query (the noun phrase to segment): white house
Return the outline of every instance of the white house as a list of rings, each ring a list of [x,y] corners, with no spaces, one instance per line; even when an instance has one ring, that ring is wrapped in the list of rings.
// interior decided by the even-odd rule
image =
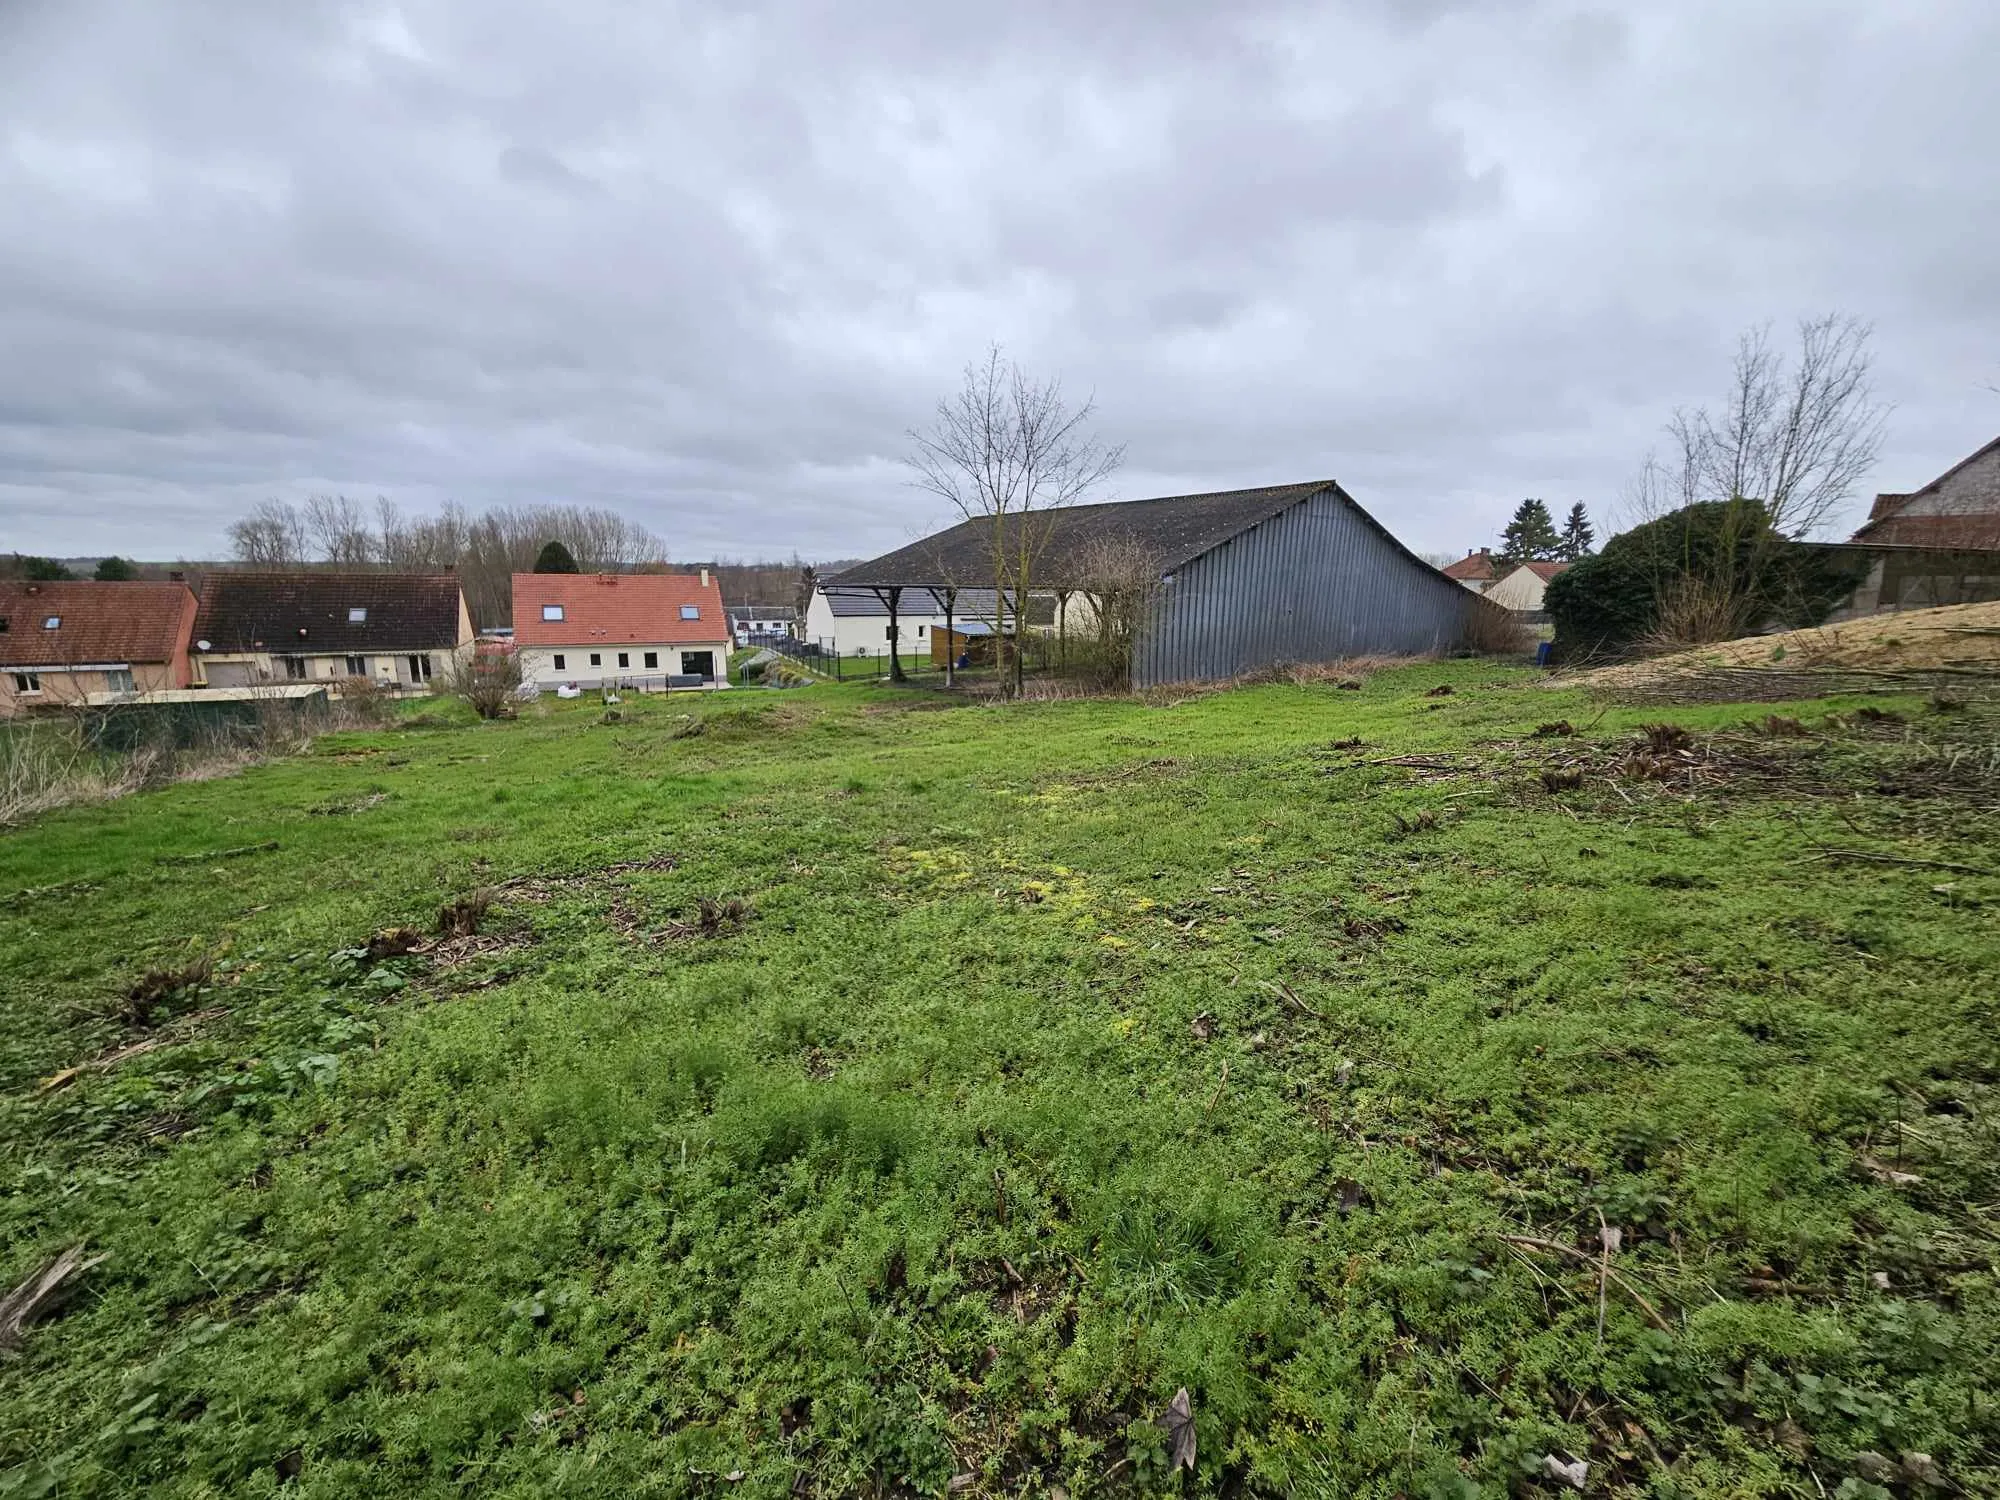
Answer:
[[[514,639],[525,681],[540,688],[620,686],[640,691],[727,686],[731,631],[718,587],[705,567],[697,574],[514,574],[512,581]]]
[[[840,656],[881,655],[888,651],[888,606],[872,593],[830,595],[817,588],[810,599],[801,635],[804,641]],[[897,618],[904,655],[929,652],[931,632],[944,628],[945,613],[941,603],[926,590],[909,589],[900,594]],[[962,619],[967,613],[954,611]]]
[[[774,639],[788,638],[796,634],[797,612],[792,605],[750,605],[728,606],[727,614],[735,644],[740,648],[767,643]]]
[[[1544,597],[1548,583],[1571,567],[1570,563],[1537,561],[1519,564],[1484,589],[1484,597],[1509,610],[1522,613],[1539,613],[1545,608]]]
[[[829,592],[818,588],[810,600],[801,635],[805,642],[842,656],[886,654],[888,647],[889,608],[873,591]],[[899,595],[897,614],[901,652],[906,656],[930,653],[933,635],[946,629],[947,613],[942,593],[924,588],[904,588]],[[963,587],[953,591],[950,618],[953,623],[995,625],[995,590]],[[1055,624],[1055,596],[1033,589],[1028,596],[1028,629],[1049,629]]]

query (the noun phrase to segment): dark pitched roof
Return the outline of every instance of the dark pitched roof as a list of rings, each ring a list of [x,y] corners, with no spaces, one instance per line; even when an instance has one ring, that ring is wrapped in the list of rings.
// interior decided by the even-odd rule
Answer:
[[[181,582],[0,581],[0,665],[32,667],[93,664],[173,662],[186,649],[194,596]],[[60,621],[53,629],[45,625],[50,618]]]
[[[837,618],[888,618],[888,606],[882,594],[873,589],[860,589],[850,592],[826,592],[821,588],[832,615]],[[995,613],[997,592],[989,587],[952,589],[951,612],[955,619],[991,618]],[[947,612],[943,593],[925,588],[907,588],[898,598],[898,615],[904,619],[931,615],[943,617]],[[1056,601],[1052,592],[1030,588],[1026,613],[1029,624],[1053,624]]]
[[[295,654],[389,652],[451,648],[459,643],[461,589],[456,575],[311,572],[285,573],[211,572],[205,579],[193,636],[212,652],[261,651]],[[360,621],[349,618],[358,609],[365,615]]]
[[[1163,572],[1172,570],[1313,495],[1329,490],[1354,504],[1331,480],[1279,486],[1079,506],[1036,514],[1035,522],[1051,528],[1033,583],[1046,588],[1076,587],[1088,581],[1081,572],[1088,547],[1100,541],[1137,541],[1151,550]],[[839,573],[821,585],[829,591],[859,586],[936,585],[992,578],[990,549],[991,517],[967,521]],[[1356,510],[1394,543],[1394,538],[1356,505]]]
[[[1909,502],[1920,496],[1935,493],[1964,469],[2000,451],[2000,438],[1996,438],[1961,461],[1918,490],[1903,494],[1877,494],[1871,507],[1869,518],[1854,534],[1851,540],[1862,541],[1882,522],[1896,517]],[[1929,528],[1941,534],[1947,528]]]

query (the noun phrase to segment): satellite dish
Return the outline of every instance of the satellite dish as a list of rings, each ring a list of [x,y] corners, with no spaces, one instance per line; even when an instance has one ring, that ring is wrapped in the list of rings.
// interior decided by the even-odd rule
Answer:
[[[213,649],[210,641],[203,639],[195,642],[196,649],[203,652],[207,652]]]

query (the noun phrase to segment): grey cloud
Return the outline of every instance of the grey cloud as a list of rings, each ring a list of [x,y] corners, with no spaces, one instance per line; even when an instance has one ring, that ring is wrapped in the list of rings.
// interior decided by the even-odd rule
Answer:
[[[1210,4],[1036,0],[979,14],[918,2],[539,6],[524,0],[313,0],[290,6],[83,0],[0,7],[0,549],[213,553],[231,516],[261,496],[333,489],[424,505],[558,499],[621,505],[688,557],[714,551],[842,554],[895,544],[933,517],[895,469],[905,436],[988,340],[1099,400],[1103,431],[1131,446],[1120,494],[1331,473],[1421,548],[1486,540],[1523,493],[1607,506],[1673,405],[1711,396],[1740,326],[1835,307],[1877,320],[1883,393],[1899,404],[1881,486],[1906,488],[1998,431],[2000,190],[1985,145],[2000,128],[1982,60],[2000,46],[2000,16],[1979,0],[1940,0],[1914,29],[1893,0],[1623,7],[1558,0]]]
[[[498,168],[503,177],[515,183],[566,193],[587,192],[596,186],[585,174],[577,172],[549,152],[530,146],[514,145],[503,150],[498,159]]]

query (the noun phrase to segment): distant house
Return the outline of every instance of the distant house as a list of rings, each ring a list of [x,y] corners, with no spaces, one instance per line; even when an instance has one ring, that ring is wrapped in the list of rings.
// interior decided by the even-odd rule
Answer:
[[[801,633],[806,642],[840,656],[884,654],[889,648],[890,611],[886,602],[871,593],[829,593],[823,588],[816,589],[809,602]],[[908,608],[898,608],[898,623],[905,650],[928,650],[930,633],[945,628],[945,614],[941,604],[930,594],[911,592]]]
[[[1867,521],[1852,536],[1853,543],[1948,549],[2000,550],[2000,439],[1996,439],[1918,490],[1905,494],[1877,494]]]
[[[184,582],[0,581],[0,716],[11,716],[40,707],[100,703],[185,688],[194,679],[189,650],[198,602]]]
[[[727,687],[731,628],[718,585],[705,567],[697,574],[515,574],[512,578],[514,634],[525,681],[542,688],[619,686],[645,691],[678,687]]]
[[[301,571],[288,573],[216,571],[205,578],[194,628],[193,652],[198,683],[208,687],[235,688],[274,682],[330,682],[360,677],[391,689],[421,690],[471,646],[475,634],[456,575]]]
[[[1497,569],[1488,547],[1468,552],[1466,557],[1441,569],[1444,574],[1476,593],[1483,593],[1497,578]]]
[[[1483,588],[1483,597],[1493,603],[1518,613],[1541,613],[1545,608],[1544,598],[1547,584],[1573,566],[1567,562],[1532,561],[1509,566],[1498,579]]]
[[[879,656],[888,652],[890,611],[886,600],[877,593],[822,589],[811,598],[801,638],[839,656]],[[912,589],[899,596],[896,618],[903,656],[930,652],[932,637],[946,630],[948,613],[942,591]],[[953,622],[976,622],[995,627],[995,591],[991,588],[954,589],[949,619]],[[1056,618],[1055,593],[1031,589],[1024,613],[1028,630],[1053,628]],[[1010,632],[1015,622],[1010,617],[1004,624]]]
[[[764,644],[794,636],[797,625],[797,610],[791,605],[751,605],[727,606],[727,616],[735,644],[738,648]]]

